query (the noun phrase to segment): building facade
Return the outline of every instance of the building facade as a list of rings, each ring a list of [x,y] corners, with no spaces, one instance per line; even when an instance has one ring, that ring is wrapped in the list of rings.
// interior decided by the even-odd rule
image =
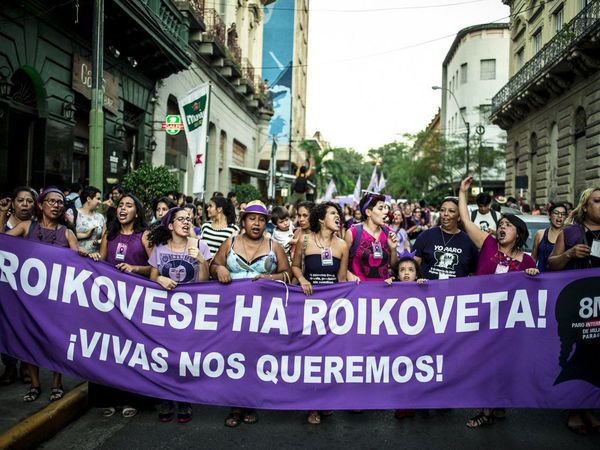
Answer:
[[[496,189],[504,179],[504,158],[496,158],[495,163],[489,163],[489,157],[486,153],[502,151],[506,143],[506,133],[499,127],[489,122],[492,96],[508,81],[509,67],[509,25],[505,23],[490,23],[467,27],[459,31],[444,60],[442,68],[441,103],[440,121],[443,134],[446,139],[466,146],[467,137],[469,142],[468,165],[469,171],[479,180],[485,189]]]
[[[267,140],[266,130],[272,111],[265,84],[261,76],[262,44],[262,34],[264,18],[264,5],[274,2],[254,0],[239,2],[208,0],[200,8],[184,11],[190,19],[190,52],[193,60],[190,67],[163,80],[157,85],[154,115],[156,147],[152,160],[155,165],[167,165],[179,178],[182,192],[190,193],[193,179],[193,168],[184,132],[172,137],[160,128],[166,116],[179,114],[177,100],[185,96],[189,91],[206,82],[211,82],[211,96],[209,114],[208,144],[205,165],[206,170],[205,189],[207,197],[217,190],[225,194],[239,184],[250,183],[265,189],[267,170],[258,170],[260,149],[264,147]]]
[[[550,201],[566,201],[577,202],[580,192],[586,187],[597,183],[600,172],[600,60],[600,0],[565,0],[559,1],[503,0],[511,8],[510,81],[494,96],[492,104],[492,121],[507,131],[506,188],[508,194],[524,197],[532,206]]]
[[[274,4],[266,7],[266,14],[262,56],[263,64],[263,75],[267,82],[270,96],[273,101],[274,114],[267,129],[268,136],[266,144],[260,154],[260,169],[268,169],[273,142],[277,145],[275,155],[277,170],[292,175],[299,166],[304,164],[307,156],[299,145],[305,136],[307,63],[308,47],[309,0],[279,0]],[[285,187],[280,183],[278,187],[278,196]],[[288,188],[294,176],[288,176]]]
[[[38,0],[21,2],[1,2],[0,10],[0,179],[5,189],[18,185],[30,185],[37,189],[47,185],[65,186],[76,180],[87,185],[89,178],[89,140],[92,57],[93,1],[55,2]],[[120,182],[124,175],[143,160],[149,160],[152,154],[153,114],[153,92],[157,81],[188,67],[192,60],[187,49],[189,26],[184,16],[172,0],[162,0],[144,3],[127,0],[115,0],[105,4],[103,24],[104,68],[103,76],[104,92],[104,187]]]

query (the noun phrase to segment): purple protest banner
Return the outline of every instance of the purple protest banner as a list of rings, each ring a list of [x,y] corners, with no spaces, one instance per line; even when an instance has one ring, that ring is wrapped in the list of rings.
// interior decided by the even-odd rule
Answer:
[[[108,265],[80,257],[73,251],[2,235],[0,241],[0,350],[26,361],[80,378],[155,397],[210,404],[282,409],[356,409],[497,407],[579,408],[600,406],[600,270],[562,272],[531,277],[521,273],[436,281],[424,284],[342,283],[329,287],[317,287],[308,299],[298,287],[267,281],[238,281],[226,286],[214,282],[185,285],[169,292],[147,279],[119,272]]]

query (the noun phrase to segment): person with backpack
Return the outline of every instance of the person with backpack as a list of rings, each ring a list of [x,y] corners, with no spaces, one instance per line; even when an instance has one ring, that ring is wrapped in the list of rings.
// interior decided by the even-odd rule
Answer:
[[[490,194],[483,192],[476,197],[477,210],[471,211],[471,221],[483,231],[485,231],[494,234],[498,225],[499,219],[497,212],[491,208],[492,198]]]
[[[398,243],[398,239],[396,235],[389,227],[384,224],[385,208],[385,196],[368,192],[361,200],[358,206],[365,220],[362,224],[354,225],[345,233],[345,240],[349,247],[349,272],[361,281],[383,281],[390,280],[398,263],[398,258],[396,250]],[[349,280],[354,282],[354,277],[349,274]]]

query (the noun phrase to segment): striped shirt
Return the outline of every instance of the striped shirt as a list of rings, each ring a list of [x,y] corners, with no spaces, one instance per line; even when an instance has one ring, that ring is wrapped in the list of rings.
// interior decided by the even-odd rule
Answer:
[[[202,232],[202,240],[206,242],[213,256],[216,254],[219,248],[223,242],[233,235],[239,233],[239,227],[236,225],[229,225],[226,227],[218,230],[213,227],[211,221],[203,224],[201,228]]]

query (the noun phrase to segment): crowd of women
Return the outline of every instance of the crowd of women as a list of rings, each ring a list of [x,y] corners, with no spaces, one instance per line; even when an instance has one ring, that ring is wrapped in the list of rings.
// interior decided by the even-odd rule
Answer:
[[[259,199],[238,206],[234,195],[224,196],[217,193],[205,205],[189,203],[175,196],[160,197],[153,202],[150,225],[143,205],[133,194],[114,188],[108,201],[102,203],[99,189],[87,186],[79,193],[81,204],[73,207],[61,190],[50,186],[38,194],[28,187],[17,187],[10,198],[0,200],[0,226],[5,233],[47,244],[69,248],[85,257],[105,261],[121,271],[135,273],[153,280],[166,290],[174,289],[181,283],[203,282],[212,279],[225,284],[237,279],[265,279],[298,284],[306,295],[310,295],[314,286],[345,282],[413,282],[522,271],[534,277],[539,271],[577,269],[600,266],[598,235],[600,231],[600,188],[589,188],[582,193],[580,202],[569,216],[565,204],[549,204],[549,227],[535,235],[532,257],[523,251],[529,229],[518,215],[507,214],[499,217],[494,227],[482,226],[468,210],[467,196],[472,180],[470,176],[461,182],[459,197],[446,197],[435,211],[420,203],[388,204],[382,195],[367,192],[355,209],[346,204],[343,210],[334,202],[301,202],[289,208],[275,207],[270,211]],[[101,408],[104,416],[111,416],[120,408],[124,417],[133,417],[141,406],[154,401],[132,393],[90,383],[90,403]],[[20,362],[8,355],[2,355],[5,370],[0,383],[11,384],[19,375],[31,385],[22,399],[26,402],[36,401],[42,393],[38,368],[33,364]],[[192,419],[192,406],[189,402],[158,401],[158,420],[166,422],[176,419],[184,424]],[[600,431],[600,421],[588,410],[576,410],[569,413],[568,426],[572,431],[583,434],[592,429]],[[224,422],[227,427],[257,423],[258,411],[234,406]],[[505,417],[506,410],[491,405],[466,422],[473,428],[485,426]],[[54,373],[49,393],[49,401],[59,401],[64,395],[60,374]],[[318,425],[332,411],[308,411],[307,422]],[[415,410],[395,410],[395,418],[414,416]]]

